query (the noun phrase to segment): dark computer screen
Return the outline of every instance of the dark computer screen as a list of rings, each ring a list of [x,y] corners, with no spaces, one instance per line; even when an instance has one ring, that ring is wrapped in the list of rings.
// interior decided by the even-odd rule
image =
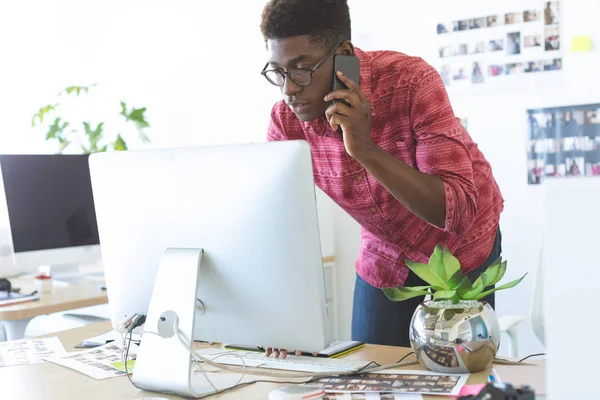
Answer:
[[[88,162],[88,155],[0,155],[0,161],[14,248],[15,252],[33,251],[99,244],[99,239]]]

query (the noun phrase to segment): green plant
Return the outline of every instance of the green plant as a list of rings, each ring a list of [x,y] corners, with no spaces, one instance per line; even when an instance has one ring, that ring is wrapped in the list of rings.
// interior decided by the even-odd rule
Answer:
[[[40,108],[38,112],[32,117],[32,127],[44,125],[44,120],[51,115],[55,114],[53,122],[47,125],[46,140],[58,140],[58,153],[62,153],[71,143],[78,143],[84,154],[106,151],[110,148],[118,151],[129,149],[121,133],[117,133],[112,141],[105,141],[104,122],[99,122],[94,128],[90,122],[85,121],[77,124],[78,128],[58,113],[61,109],[61,103],[57,102]],[[150,143],[149,137],[142,131],[149,126],[145,116],[146,108],[129,108],[125,102],[121,101],[119,115],[125,118],[126,123],[132,122],[137,130],[142,143]],[[86,94],[97,84],[86,86],[69,86],[57,95],[66,96],[73,95],[79,97],[81,93]]]
[[[427,286],[383,288],[384,293],[391,301],[403,301],[415,297],[433,294],[433,301],[448,300],[455,304],[462,300],[478,300],[497,291],[511,288],[517,285],[527,274],[520,278],[495,288],[489,288],[497,284],[503,277],[506,270],[507,262],[500,257],[491,265],[472,283],[469,278],[462,273],[459,260],[451,254],[448,249],[438,245],[431,256],[428,264],[417,263],[406,259],[407,267],[429,285]]]

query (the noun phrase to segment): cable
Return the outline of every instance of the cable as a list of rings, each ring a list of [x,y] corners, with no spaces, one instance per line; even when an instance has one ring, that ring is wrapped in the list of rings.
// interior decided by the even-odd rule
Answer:
[[[531,357],[541,356],[545,356],[547,354],[545,353],[534,353],[536,354],[531,354],[525,357],[518,361],[520,363],[526,360]]]
[[[413,352],[411,352],[407,354],[399,360],[396,362],[399,363],[403,361],[408,357],[411,355],[416,354]]]

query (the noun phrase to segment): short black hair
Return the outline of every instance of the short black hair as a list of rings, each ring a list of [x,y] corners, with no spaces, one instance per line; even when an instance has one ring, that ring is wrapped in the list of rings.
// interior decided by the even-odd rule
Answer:
[[[307,35],[311,37],[311,42],[326,46],[332,46],[341,41],[351,40],[351,22],[347,0],[270,0],[263,10],[261,25],[261,30],[265,40],[286,38],[296,36]]]

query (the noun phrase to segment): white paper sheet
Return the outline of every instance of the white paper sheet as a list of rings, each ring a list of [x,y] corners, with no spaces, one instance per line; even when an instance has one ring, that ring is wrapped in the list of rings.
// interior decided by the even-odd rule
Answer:
[[[44,362],[44,358],[54,355],[61,355],[66,353],[65,348],[57,337],[49,337],[51,338],[18,340],[6,342],[0,342],[0,367],[30,364]]]
[[[125,373],[114,367],[110,364],[121,361],[121,350],[116,341],[105,345],[88,350],[70,353],[59,356],[47,357],[47,361],[70,368],[99,380],[125,375]],[[130,346],[128,360],[130,361],[136,358],[138,346],[132,343]]]
[[[100,335],[90,338],[84,340],[82,344],[99,345],[97,346],[103,345],[109,342],[121,342],[122,340],[121,335],[117,332],[113,330],[104,333]],[[133,342],[140,341],[140,335],[133,333],[132,337]]]

